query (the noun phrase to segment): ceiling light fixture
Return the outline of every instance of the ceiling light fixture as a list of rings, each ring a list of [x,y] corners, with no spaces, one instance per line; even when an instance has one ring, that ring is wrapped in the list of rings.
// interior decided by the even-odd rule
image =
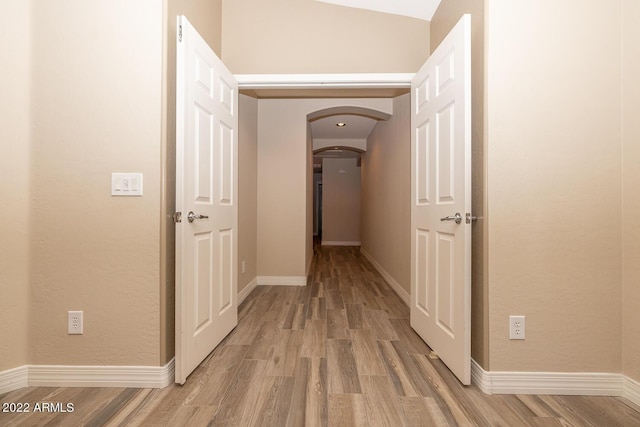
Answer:
[[[346,123],[342,122],[339,122],[335,125],[338,127],[342,127],[346,126]]]

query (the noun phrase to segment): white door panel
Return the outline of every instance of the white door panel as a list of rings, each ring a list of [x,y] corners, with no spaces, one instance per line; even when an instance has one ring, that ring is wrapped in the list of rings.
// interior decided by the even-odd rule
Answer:
[[[176,98],[177,102],[176,157],[176,210],[182,213],[182,221],[176,224],[176,382],[183,384],[188,376],[237,324],[236,230],[237,224],[237,84],[234,77],[184,17],[178,17],[178,24],[182,37],[178,41]],[[190,212],[196,217],[190,221],[188,217]]]
[[[411,325],[465,385],[470,383],[471,225],[465,222],[465,214],[471,212],[471,194],[470,35],[470,16],[465,15],[417,73],[412,82],[412,278]],[[456,213],[461,218],[456,222]]]

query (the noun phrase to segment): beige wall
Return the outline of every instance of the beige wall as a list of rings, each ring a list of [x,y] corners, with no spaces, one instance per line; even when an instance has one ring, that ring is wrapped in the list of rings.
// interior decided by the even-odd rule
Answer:
[[[348,244],[360,243],[361,196],[361,174],[355,158],[345,159],[337,159],[324,158],[322,172],[322,244],[334,244],[339,241]]]
[[[415,72],[426,59],[429,51],[429,25],[427,21],[376,12],[338,6],[310,0],[227,0],[223,1],[222,58],[233,73],[318,73]]]
[[[258,107],[258,175],[257,195],[258,201],[257,228],[257,255],[259,276],[305,276],[306,220],[306,134],[307,130],[306,113],[295,101],[267,100],[260,100]]]
[[[168,21],[172,35],[176,35],[176,17],[179,15],[184,15],[212,49],[218,57],[221,57],[222,33],[222,4],[223,0],[163,0],[168,10]],[[172,38],[175,46],[175,38]]]
[[[411,258],[410,225],[411,215],[410,204],[410,94],[393,99],[393,116],[387,121],[379,121],[367,141],[367,150],[362,159],[362,249],[366,251],[410,294],[410,264]]]
[[[487,64],[486,110],[488,171],[487,178],[489,216],[488,233],[489,244],[490,371],[536,371],[621,372],[621,211],[622,204],[621,185],[621,38],[622,14],[620,1],[594,1],[586,7],[581,0],[563,1],[514,2],[510,0],[487,0],[486,60]],[[508,340],[508,316],[512,314],[526,315],[526,341]],[[603,57],[594,61],[594,51]]]
[[[30,364],[112,365],[158,365],[160,344],[159,303],[159,239],[162,36],[162,7],[152,0],[134,2],[90,0],[70,3],[62,0],[39,2],[32,12],[31,199],[31,255]],[[144,197],[110,197],[111,172],[140,172],[144,174]],[[84,310],[84,336],[66,335],[67,310]]]
[[[257,275],[257,183],[258,119],[258,100],[244,95],[239,95],[238,162],[238,284],[238,292],[242,291]],[[246,263],[246,271],[242,273],[242,261]]]
[[[622,367],[623,373],[636,381],[640,381],[640,227],[637,217],[640,208],[640,122],[638,118],[640,111],[640,53],[638,41],[640,37],[640,3],[636,1],[624,0],[623,43],[623,170],[623,253],[622,326]]]
[[[310,198],[307,172],[307,151],[308,147],[307,132],[307,115],[321,109],[339,106],[354,106],[377,109],[387,113],[392,113],[392,101],[388,99],[261,99],[258,103],[258,221],[257,240],[258,276],[291,276],[300,277],[306,275],[306,261],[311,230],[306,229],[312,225],[307,211]]]
[[[430,29],[431,51],[433,52],[462,16],[468,12],[471,16],[472,109],[472,213],[479,218],[472,227],[472,357],[484,368],[488,368],[489,338],[488,315],[488,288],[486,278],[488,273],[486,253],[487,239],[485,239],[487,223],[484,219],[487,215],[485,199],[487,192],[485,186],[486,165],[484,153],[486,148],[484,142],[484,68],[485,21],[484,16],[485,0],[443,0],[432,18]]]
[[[0,93],[3,101],[0,105],[0,115],[2,121],[0,137],[0,192],[2,203],[0,214],[0,317],[0,371],[28,364],[29,282],[30,159],[29,120],[30,96],[30,77],[31,1],[0,0],[0,5],[5,21],[0,28],[0,50],[4,58],[0,83]]]
[[[171,217],[175,210],[175,175],[176,109],[176,57],[177,15],[184,15],[219,57],[221,49],[221,30],[222,0],[163,0],[163,49],[162,114],[161,171],[160,237],[160,326],[161,352],[160,363],[163,365],[170,361],[175,352],[175,226]]]
[[[173,355],[173,225],[167,218],[174,208],[175,112],[175,63],[175,13],[185,13],[220,54],[221,1],[164,2],[163,8],[148,0],[132,6],[126,2],[87,2],[72,5],[58,1],[39,4],[32,11],[29,2],[3,2],[2,9],[15,18],[2,28],[13,36],[3,38],[11,52],[14,74],[2,77],[11,107],[2,117],[15,115],[5,141],[16,141],[15,146],[3,145],[3,174],[2,184],[11,184],[11,192],[3,191],[22,215],[2,224],[13,224],[3,235],[13,257],[1,256],[10,263],[5,270],[12,294],[10,307],[0,309],[0,331],[11,331],[11,337],[1,338],[0,370],[27,363],[62,364],[165,364]],[[145,194],[142,198],[116,199],[109,196],[110,172],[135,171],[144,172]],[[85,336],[75,337],[66,336],[66,310],[85,310]],[[162,69],[164,74],[161,106],[159,87]],[[140,327],[134,331],[129,326],[133,322]],[[29,297],[29,280],[33,290]]]
[[[636,78],[623,79],[623,111],[619,110],[621,73],[618,62],[623,58],[623,76],[635,76],[640,69],[637,49],[639,10],[636,2],[624,1],[624,13],[620,15],[620,2],[590,5],[588,11],[580,13],[582,22],[572,22],[576,7],[548,2],[530,10],[524,5],[495,0],[479,2],[450,0],[442,2],[431,23],[432,51],[463,12],[472,14],[474,212],[492,220],[493,233],[487,234],[487,220],[474,226],[473,270],[472,355],[486,370],[584,370],[617,372],[620,347],[623,373],[637,380],[640,376],[638,283],[640,275],[636,261],[640,252],[636,242],[640,237],[633,216],[640,206],[637,188],[640,153],[633,142],[640,137],[636,118],[640,102]],[[544,364],[520,357],[530,349],[528,344],[506,341],[506,317],[518,311],[528,315],[527,341],[533,338],[549,351]],[[489,144],[483,144],[485,22],[488,30],[489,70],[488,92],[497,96],[485,104],[491,126]],[[587,349],[595,340],[591,332],[602,338],[607,352],[592,355],[576,365],[572,363],[576,348]],[[568,228],[543,219],[568,209],[588,214]],[[593,67],[584,59],[590,49],[600,49],[615,58]],[[570,335],[554,331],[565,316],[580,327]],[[487,204],[485,152],[491,156],[491,203]],[[623,224],[603,220],[616,210],[623,203]],[[589,224],[606,223],[607,229],[592,235]],[[624,16],[624,54],[620,49],[620,16]],[[543,116],[554,125],[546,130],[534,122]],[[518,80],[545,81],[532,90]],[[563,106],[555,116],[545,114],[553,104]],[[524,221],[516,221],[513,215],[535,220],[533,229]],[[532,196],[528,202],[517,187],[524,187]],[[606,205],[593,210],[591,200],[599,200]],[[488,250],[488,237],[500,239]],[[519,177],[512,186],[504,176]],[[584,117],[599,117],[598,121],[585,122]],[[620,137],[620,113],[625,118]],[[598,109],[586,98],[599,100]],[[530,17],[524,20],[513,20],[513,15]],[[520,230],[515,236],[510,229],[517,226]],[[623,191],[618,178],[623,173]],[[557,260],[567,257],[567,266]],[[589,24],[600,29],[594,34]],[[489,307],[494,314],[489,324]],[[529,265],[516,261],[527,258]],[[523,311],[534,311],[534,318]],[[484,20],[485,3],[489,11]],[[518,358],[522,363],[508,363]]]

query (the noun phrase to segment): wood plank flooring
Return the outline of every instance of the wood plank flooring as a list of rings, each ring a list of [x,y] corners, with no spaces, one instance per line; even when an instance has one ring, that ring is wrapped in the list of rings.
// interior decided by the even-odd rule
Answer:
[[[307,287],[265,286],[256,288],[239,309],[239,325],[192,374],[184,386],[173,385],[163,389],[91,388],[27,388],[1,395],[0,402],[47,402],[74,403],[74,413],[0,414],[0,426],[80,425],[149,426],[470,426],[640,426],[640,411],[627,400],[607,397],[512,395],[485,395],[474,386],[463,387],[438,359],[429,357],[431,350],[409,327],[409,309],[355,248],[318,246],[312,275]]]

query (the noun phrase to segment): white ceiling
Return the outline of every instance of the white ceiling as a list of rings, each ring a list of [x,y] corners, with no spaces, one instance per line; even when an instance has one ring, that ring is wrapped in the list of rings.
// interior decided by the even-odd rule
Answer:
[[[335,115],[316,120],[311,123],[312,138],[317,139],[366,139],[369,135],[378,121],[367,117],[352,115]],[[347,125],[343,127],[335,126],[341,121]]]
[[[356,115],[335,115],[315,120],[311,124],[312,139],[335,140],[335,145],[341,147],[346,145],[343,140],[365,139],[366,140],[379,120]],[[353,151],[346,149],[334,150],[336,149],[330,149],[317,153],[313,156],[317,159],[322,158],[359,158],[361,154],[359,151]],[[335,126],[338,122],[342,122],[347,125],[343,127]]]
[[[316,0],[322,2],[351,7],[365,9],[411,17],[420,19],[430,21],[440,3],[440,0]]]

